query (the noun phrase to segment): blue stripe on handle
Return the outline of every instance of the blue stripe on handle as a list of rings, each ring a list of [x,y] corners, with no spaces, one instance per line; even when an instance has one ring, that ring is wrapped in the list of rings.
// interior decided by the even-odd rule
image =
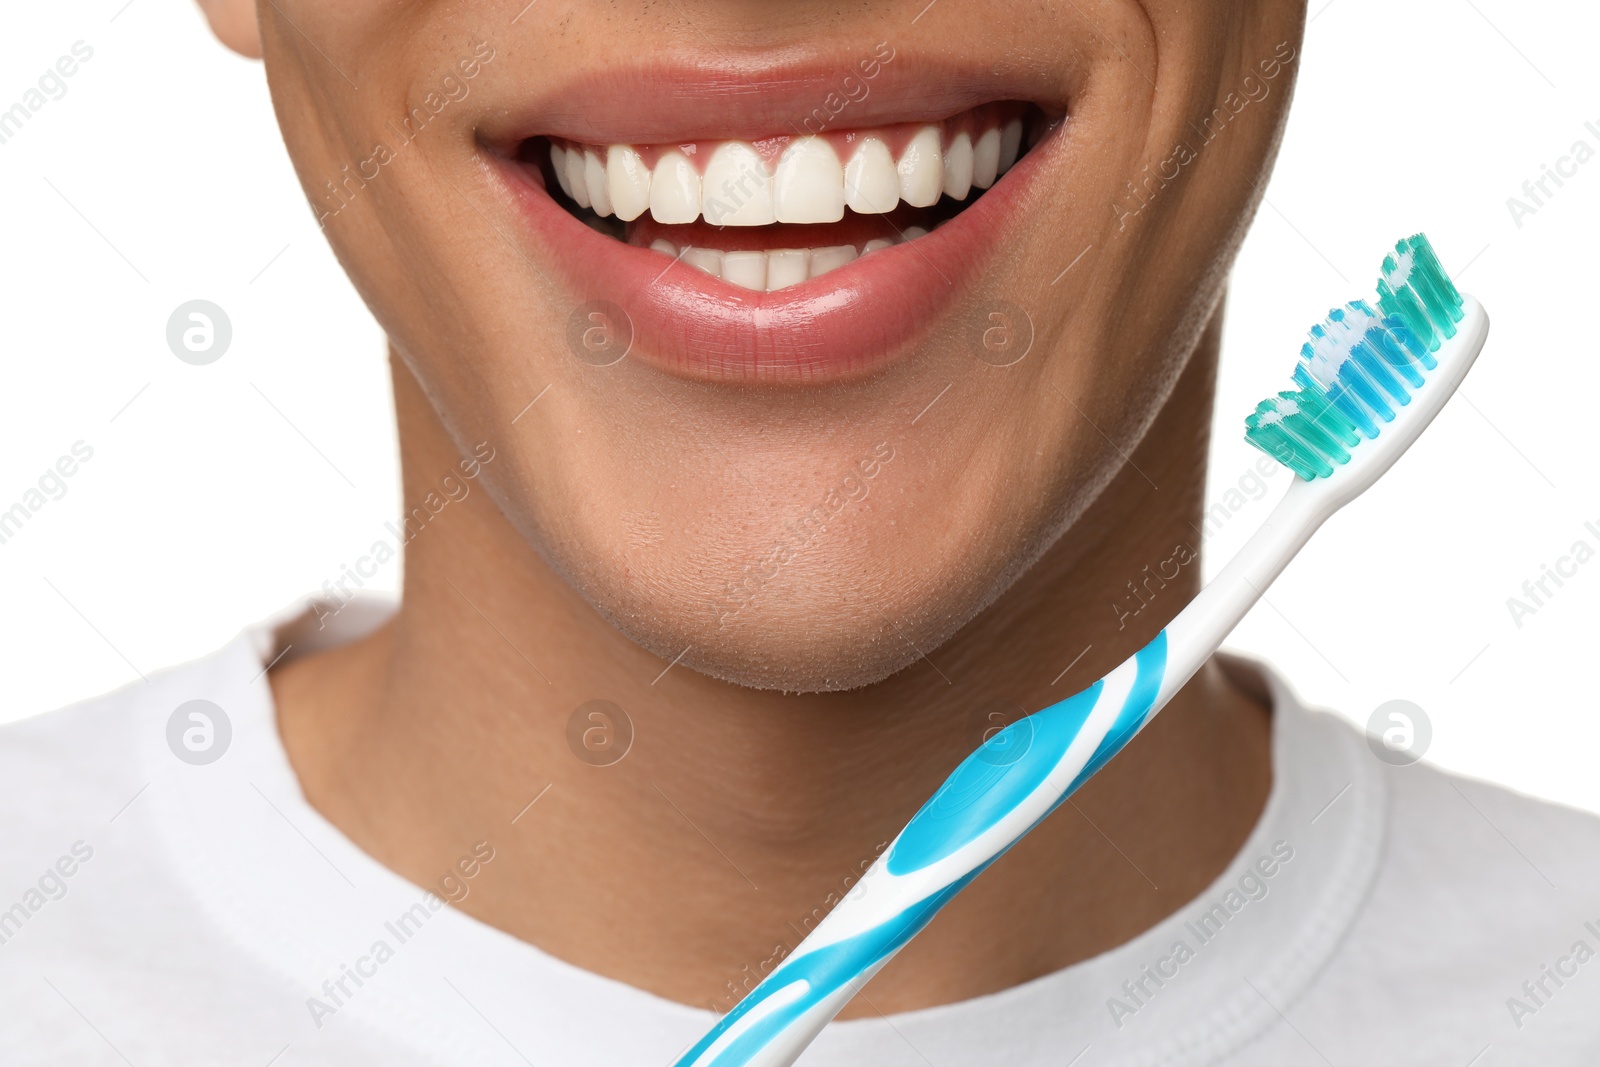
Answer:
[[[940,861],[982,835],[1013,810],[1043,783],[1079,732],[1103,690],[1103,682],[1097,682],[1087,690],[1008,726],[967,757],[901,832],[889,855],[886,869],[893,875],[904,875]]]
[[[1133,684],[1116,719],[1083,769],[1050,807],[1017,840],[1029,833],[1068,799],[1085,782],[1126,745],[1150,717],[1166,673],[1167,655],[1167,637],[1164,628],[1151,642],[1136,654],[1137,673]]]
[[[793,1001],[771,1012],[716,1055],[704,1067],[736,1067],[747,1063],[810,1010],[904,946],[950,900],[986,867],[987,863],[879,925],[847,939],[797,957],[758,986],[677,1062],[692,1065],[727,1030],[745,1015],[777,993],[801,981],[807,988]]]
[[[887,859],[889,873],[902,876],[944,859],[983,834],[1012,811],[1043,782],[1075,740],[1103,691],[1103,679],[1081,692],[1006,727],[965,760],[903,830]],[[1165,674],[1167,645],[1165,629],[1136,655],[1137,674],[1117,717],[1088,762],[1060,799],[1064,800],[1125,745],[1149,717]]]
[[[889,874],[904,875],[940,861],[989,830],[1041,786],[1072,744],[1104,690],[1104,680],[1077,694],[1018,721],[997,734],[964,761],[902,831],[885,862]],[[876,926],[844,940],[789,957],[676,1062],[681,1066],[696,1064],[723,1034],[777,993],[804,984],[798,996],[755,1023],[703,1067],[738,1067],[747,1063],[814,1008],[904,946],[951,899],[1008,849],[1009,845],[976,868]],[[1167,667],[1167,641],[1165,630],[1136,654],[1137,676],[1116,718],[1087,763],[1048,811],[1053,811],[1133,737],[1152,714]]]
[[[1149,718],[1165,676],[1167,661],[1167,636],[1164,628],[1154,639],[1136,654],[1137,675],[1117,719],[1083,769],[1066,791],[1062,799],[1074,792],[1127,744]]]

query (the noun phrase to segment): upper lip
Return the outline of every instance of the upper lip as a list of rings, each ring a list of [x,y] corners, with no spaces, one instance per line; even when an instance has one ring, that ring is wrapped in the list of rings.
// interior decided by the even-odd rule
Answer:
[[[866,44],[855,55],[845,49],[833,57],[722,59],[718,63],[670,62],[592,69],[484,118],[477,129],[482,144],[510,156],[524,139],[541,134],[589,144],[665,144],[712,138],[747,139],[818,131],[804,122],[821,108],[837,129],[938,120],[990,101],[1015,100],[1037,103],[1048,112],[1066,112],[1073,80],[1053,80],[1037,69],[948,62],[898,51],[868,79],[857,64],[873,57],[874,44]]]

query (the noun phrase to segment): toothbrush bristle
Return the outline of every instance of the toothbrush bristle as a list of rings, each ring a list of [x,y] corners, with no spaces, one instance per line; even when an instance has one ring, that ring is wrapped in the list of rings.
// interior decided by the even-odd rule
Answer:
[[[1332,310],[1325,322],[1312,327],[1293,378],[1296,388],[1263,401],[1246,420],[1246,440],[1308,480],[1331,476],[1363,438],[1372,440],[1426,382],[1426,374],[1438,365],[1433,355],[1443,341],[1454,336],[1463,314],[1463,300],[1423,234],[1401,240],[1383,263],[1376,309],[1363,299]]]

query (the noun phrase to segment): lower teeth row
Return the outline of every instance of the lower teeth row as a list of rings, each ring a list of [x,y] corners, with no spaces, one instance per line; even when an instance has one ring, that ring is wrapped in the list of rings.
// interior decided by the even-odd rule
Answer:
[[[656,239],[649,247],[725,281],[754,291],[774,291],[795,285],[843,266],[861,256],[925,235],[927,231],[920,227],[909,227],[896,238],[873,239],[860,246],[844,245],[810,249],[781,249],[724,252],[709,248],[689,247],[681,249],[665,239]]]

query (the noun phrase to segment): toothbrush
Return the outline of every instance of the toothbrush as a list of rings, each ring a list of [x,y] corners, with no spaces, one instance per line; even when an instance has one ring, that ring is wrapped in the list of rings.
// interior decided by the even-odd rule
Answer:
[[[1202,666],[1326,518],[1373,484],[1420,435],[1457,388],[1484,344],[1489,320],[1478,301],[1458,293],[1423,235],[1403,239],[1384,261],[1376,308],[1359,299],[1333,311],[1304,344],[1291,389],[1263,401],[1246,420],[1246,439],[1296,472],[1297,477],[1271,515],[1235,558],[1144,648],[1084,691],[1015,722],[989,739],[960,765],[825,920],[676,1063],[675,1067],[788,1067],[836,1014],[943,906],[1121,750]]]

